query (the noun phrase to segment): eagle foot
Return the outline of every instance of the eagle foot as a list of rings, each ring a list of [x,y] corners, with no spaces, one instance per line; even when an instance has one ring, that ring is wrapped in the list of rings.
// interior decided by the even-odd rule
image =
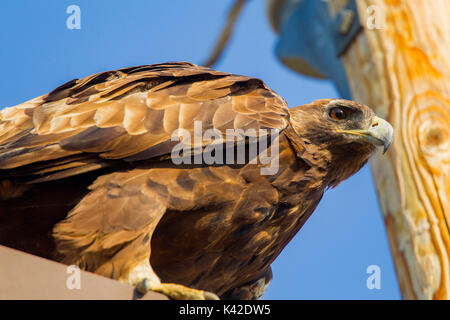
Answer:
[[[153,291],[161,293],[167,296],[172,299],[179,300],[220,300],[220,298],[214,293],[202,290],[193,289],[182,285],[171,283],[162,283],[151,285],[150,280],[146,278],[136,285],[136,289],[139,293],[144,294],[149,291]]]

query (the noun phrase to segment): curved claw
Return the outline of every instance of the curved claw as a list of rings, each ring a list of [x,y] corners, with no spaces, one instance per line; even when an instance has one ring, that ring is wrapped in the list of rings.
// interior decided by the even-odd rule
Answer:
[[[220,300],[220,299],[217,295],[213,293],[208,291],[204,291],[203,293],[204,293],[205,300]]]
[[[150,284],[148,279],[146,278],[144,279],[136,285],[136,289],[139,293],[143,295],[147,293],[150,289]]]

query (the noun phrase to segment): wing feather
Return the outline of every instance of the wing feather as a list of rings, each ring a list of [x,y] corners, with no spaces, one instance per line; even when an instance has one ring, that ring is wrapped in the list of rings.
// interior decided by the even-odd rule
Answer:
[[[194,131],[194,121],[201,121],[203,129],[214,128],[225,134],[226,129],[262,128],[283,130],[287,126],[289,114],[286,103],[260,80],[248,77],[225,73],[183,62],[177,62],[142,66],[104,72],[78,80],[73,80],[40,97],[36,98],[14,107],[6,108],[0,111],[0,169],[15,168],[39,162],[59,159],[83,153],[94,153],[101,159],[147,159],[169,151],[172,144],[170,140],[172,133],[178,128]]]

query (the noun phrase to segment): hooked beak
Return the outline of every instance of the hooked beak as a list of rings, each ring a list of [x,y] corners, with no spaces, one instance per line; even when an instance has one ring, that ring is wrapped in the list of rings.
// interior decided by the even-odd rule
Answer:
[[[383,155],[392,143],[393,139],[393,129],[391,125],[386,121],[376,116],[375,115],[372,119],[369,129],[365,130],[342,130],[342,132],[357,135],[376,146],[383,146],[384,150],[383,151]]]

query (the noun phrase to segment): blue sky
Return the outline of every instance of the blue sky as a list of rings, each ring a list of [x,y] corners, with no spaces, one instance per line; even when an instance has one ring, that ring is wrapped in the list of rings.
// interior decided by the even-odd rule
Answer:
[[[67,81],[102,71],[131,66],[171,61],[187,61],[200,64],[208,55],[224,22],[232,1],[190,0],[153,1],[145,0],[119,1],[90,0],[52,1],[17,0],[0,2],[0,108],[14,105],[48,92]],[[380,210],[378,205],[370,169],[367,165],[357,174],[334,189],[327,192],[313,215],[272,265],[274,278],[265,295],[264,299],[399,299],[400,295]],[[221,61],[215,68],[223,71],[261,78],[293,107],[316,99],[339,97],[331,83],[324,80],[317,80],[298,75],[284,67],[273,54],[276,36],[270,28],[266,16],[264,0],[252,0],[247,4],[236,26],[234,35]],[[81,30],[70,30],[66,28],[67,7],[74,4],[81,8]],[[366,286],[368,265],[378,265],[381,270],[381,289],[369,290]]]

